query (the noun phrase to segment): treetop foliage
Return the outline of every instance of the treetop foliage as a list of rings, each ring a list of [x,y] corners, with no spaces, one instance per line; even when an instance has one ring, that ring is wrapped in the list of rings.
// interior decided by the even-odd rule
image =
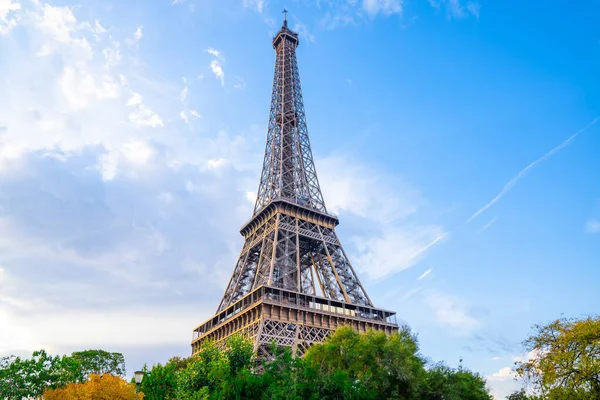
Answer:
[[[562,318],[545,325],[534,325],[532,334],[524,342],[524,348],[534,356],[525,362],[518,362],[516,366],[516,372],[532,384],[544,399],[571,399],[575,400],[600,399],[600,316],[577,319]]]
[[[112,353],[102,350],[84,350],[86,351],[75,352],[70,356],[77,361],[80,365],[85,378],[86,378],[91,374],[110,374],[120,376],[125,376],[126,371],[125,366],[125,360],[123,354],[114,352]]]
[[[428,364],[420,353],[416,336],[405,326],[396,333],[389,335],[375,331],[360,334],[349,328],[340,328],[325,341],[309,348],[303,357],[292,357],[291,348],[279,348],[273,344],[268,358],[256,359],[252,341],[242,336],[231,336],[223,347],[209,341],[203,343],[198,353],[190,358],[173,357],[165,365],[143,366],[145,375],[139,387],[124,380],[125,364],[123,355],[102,350],[77,351],[70,356],[50,356],[43,350],[35,351],[29,360],[13,356],[0,358],[0,400],[39,399],[92,400],[210,400],[214,399],[325,400],[373,400],[377,399],[416,400],[491,400],[484,378],[460,365],[455,369],[442,363]],[[507,400],[600,400],[600,316],[581,319],[559,319],[545,325],[534,325],[532,334],[523,343],[532,358],[516,364],[515,372],[531,384],[535,395],[529,394],[523,389],[508,396]]]
[[[268,361],[255,359],[251,340],[235,336],[228,339],[225,350],[210,342],[204,343],[199,352],[184,364],[179,360],[162,365],[158,364],[148,369],[140,388],[148,400],[168,399],[229,399],[316,400],[390,399],[449,400],[491,400],[490,395],[486,392],[484,379],[463,368],[457,370],[441,365],[426,370],[424,359],[418,354],[418,345],[415,337],[407,327],[393,335],[372,331],[362,335],[349,328],[339,328],[325,343],[312,345],[303,358],[293,358],[290,349],[272,347],[273,358]]]
[[[104,374],[125,375],[124,356],[119,353],[110,353],[100,350],[91,350],[73,353],[72,356],[50,356],[44,350],[34,351],[31,360],[13,356],[0,358],[0,399],[7,400],[20,400],[26,398],[40,398],[45,390],[61,388],[72,383],[84,383],[90,374]]]
[[[44,393],[44,400],[142,400],[145,396],[141,393],[137,394],[135,384],[127,382],[120,377],[109,374],[97,375],[99,374],[90,374],[87,381],[83,383],[72,383],[63,388],[46,390]]]

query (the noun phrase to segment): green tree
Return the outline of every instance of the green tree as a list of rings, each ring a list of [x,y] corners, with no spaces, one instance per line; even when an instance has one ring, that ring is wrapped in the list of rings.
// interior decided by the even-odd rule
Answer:
[[[177,399],[190,399],[205,398],[224,399],[257,398],[250,395],[254,392],[254,385],[258,384],[259,380],[255,378],[251,371],[253,360],[253,345],[247,338],[235,335],[229,338],[226,343],[226,349],[222,350],[213,342],[205,342],[197,354],[190,359],[186,368],[177,373],[177,384],[176,395]]]
[[[600,399],[600,316],[581,319],[570,319],[562,318],[545,325],[535,325],[533,334],[524,341],[525,349],[534,355],[530,360],[517,363],[516,373],[533,383],[544,399],[563,399],[567,398],[575,400]]]
[[[507,397],[506,400],[529,400],[529,398],[526,394],[525,389],[520,389],[522,390],[516,391],[514,392]]]
[[[91,374],[96,374],[100,375],[105,374],[111,374],[117,376],[125,376],[126,373],[124,356],[120,353],[113,352],[109,352],[102,350],[86,350],[72,353],[71,357],[78,361],[81,366],[84,375],[86,379]]]
[[[59,388],[71,383],[80,382],[84,380],[80,365],[76,360],[71,357],[65,356],[50,356],[44,350],[34,351],[31,359],[22,359],[18,357],[12,357],[4,358],[0,363],[0,399],[19,400],[23,398],[37,398],[41,396],[46,389],[52,389]]]
[[[165,365],[157,364],[153,366],[150,370],[145,366],[143,367],[144,377],[140,386],[140,391],[144,393],[147,400],[171,400],[176,399],[177,383],[177,373],[186,368],[189,360],[179,357],[172,357]]]
[[[175,395],[177,387],[177,378],[174,364],[167,363],[166,365],[156,364],[149,371],[146,366],[143,367],[144,376],[140,386],[140,391],[144,393],[147,400],[169,400],[176,399]]]
[[[461,365],[456,369],[450,368],[442,363],[438,363],[428,370],[427,377],[427,385],[428,387],[427,394],[423,397],[428,400],[493,400],[487,389],[485,379],[478,374],[471,371],[465,368]]]
[[[371,330],[364,334],[360,334],[348,327],[339,329],[322,344],[316,344],[308,350],[305,356],[305,361],[309,367],[317,370],[318,376],[327,377],[327,382],[334,382],[339,386],[334,389],[345,391],[344,398],[356,398],[419,399],[426,379],[426,373],[424,367],[424,361],[418,353],[418,346],[416,338],[407,327],[403,327],[398,333],[387,335],[385,333]]]

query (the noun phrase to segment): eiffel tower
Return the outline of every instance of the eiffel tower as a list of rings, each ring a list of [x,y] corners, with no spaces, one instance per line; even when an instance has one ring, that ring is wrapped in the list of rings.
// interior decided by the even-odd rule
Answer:
[[[293,354],[301,356],[311,344],[324,341],[329,334],[340,326],[349,326],[362,333],[370,328],[390,333],[398,329],[394,312],[375,308],[354,270],[334,230],[338,223],[337,217],[327,212],[317,177],[308,135],[295,48],[299,45],[298,34],[289,29],[284,10],[284,23],[272,42],[276,56],[265,156],[253,216],[240,230],[245,241],[227,288],[214,316],[193,330],[192,352],[196,353],[204,340],[213,340],[222,343],[232,334],[243,334],[252,338],[259,357],[269,357],[272,340],[279,346],[290,346]]]

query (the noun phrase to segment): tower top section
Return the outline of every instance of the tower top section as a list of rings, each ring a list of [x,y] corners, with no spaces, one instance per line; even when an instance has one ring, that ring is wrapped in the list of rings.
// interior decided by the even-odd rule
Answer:
[[[287,21],[287,15],[288,11],[284,9],[283,12],[284,16],[284,20],[282,26],[280,30],[276,35],[273,40],[273,48],[276,49],[283,40],[287,41],[291,44],[293,44],[296,48],[299,44],[298,34],[289,29]]]
[[[273,85],[266,147],[264,160],[254,213],[255,217],[273,201],[283,201],[303,207],[319,213],[327,213],[317,177],[310,145],[302,96],[296,50],[299,42],[297,33],[287,27],[287,11],[284,10],[284,20],[281,28],[273,40],[273,46],[276,52]]]

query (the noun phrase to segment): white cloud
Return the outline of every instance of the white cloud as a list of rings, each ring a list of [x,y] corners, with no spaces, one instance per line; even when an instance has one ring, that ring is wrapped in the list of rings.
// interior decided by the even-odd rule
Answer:
[[[227,164],[228,163],[226,159],[220,158],[216,159],[212,159],[207,161],[207,167],[210,169],[217,169],[221,168]]]
[[[487,385],[493,397],[498,400],[505,399],[511,394],[523,387],[523,383],[521,380],[517,380],[515,375],[511,367],[505,367],[494,373],[486,377]]]
[[[183,4],[183,3],[187,1],[188,0],[171,0],[171,5]]]
[[[208,53],[212,55],[216,58],[221,59],[223,59],[222,54],[221,52],[213,48],[209,48],[207,51]]]
[[[403,9],[403,0],[363,0],[362,4],[363,8],[370,16],[374,16],[380,13],[386,15],[397,14],[401,14]]]
[[[222,68],[221,61],[215,59],[211,61],[210,66],[212,71],[217,79],[220,80],[221,84],[224,85],[225,76]]]
[[[134,124],[138,126],[145,127],[150,127],[155,128],[164,126],[164,125],[160,117],[152,110],[144,104],[142,96],[138,93],[133,93],[129,100],[128,99],[127,105],[133,108],[129,115],[129,120]]]
[[[134,38],[136,42],[140,41],[141,40],[143,36],[143,32],[142,31],[143,27],[139,25],[134,33]]]
[[[261,13],[263,12],[265,4],[265,0],[243,0],[243,5],[245,8],[249,8]]]
[[[7,34],[17,25],[17,19],[12,16],[13,13],[21,9],[21,5],[19,4],[18,0],[14,1],[10,0],[0,0],[0,36]]]
[[[416,189],[374,166],[366,165],[347,156],[338,155],[316,160],[321,185],[326,203],[329,211],[341,215],[348,213],[362,218],[364,226],[374,226],[373,230],[363,230],[352,235],[350,240],[354,247],[352,261],[360,271],[361,275],[366,275],[372,279],[380,279],[415,265],[434,245],[442,241],[447,235],[443,227],[433,224],[407,222],[407,216],[416,217],[417,212],[425,202]]]
[[[121,54],[119,50],[119,44],[117,41],[115,44],[115,48],[106,48],[102,50],[102,53],[105,58],[106,62],[106,64],[109,68],[112,67],[119,65],[121,61]]]
[[[591,233],[599,233],[600,231],[600,221],[599,221],[595,219],[590,219],[586,224],[585,228],[586,232]]]
[[[107,32],[107,31],[101,24],[98,20],[95,20],[94,27],[94,32],[97,34],[102,34]]]
[[[124,144],[122,148],[122,152],[126,159],[130,162],[137,165],[143,165],[148,163],[152,158],[155,152],[148,144],[142,141],[138,140],[134,140]]]
[[[426,303],[432,311],[436,320],[440,325],[444,326],[461,335],[466,335],[475,329],[480,323],[472,314],[469,306],[459,299],[447,294],[436,292],[430,292],[425,299]]]
[[[375,166],[366,165],[345,155],[336,155],[317,160],[319,178],[328,210],[334,213],[350,212],[364,218],[371,218],[382,223],[386,223],[413,215],[423,202],[420,193],[414,188],[381,170]]]
[[[257,193],[255,192],[246,192],[245,194],[245,198],[249,203],[253,205],[256,203]]]
[[[417,280],[421,280],[425,278],[429,275],[430,275],[433,270],[433,268],[430,268],[427,270],[417,278]]]
[[[88,107],[88,106],[93,99],[98,100],[117,98],[120,93],[120,84],[115,81],[114,78],[108,75],[96,78],[88,71],[84,69],[77,70],[67,65],[60,80],[60,85],[63,95],[71,108],[76,110]],[[96,79],[102,80],[97,83]]]
[[[111,347],[138,346],[158,346],[168,344],[182,344],[190,341],[190,328],[196,325],[203,318],[209,317],[205,311],[201,316],[192,308],[184,308],[180,306],[168,308],[156,306],[150,309],[120,310],[55,311],[47,310],[43,313],[36,314],[37,323],[44,326],[44,330],[32,329],[29,319],[0,309],[0,324],[12,328],[0,330],[0,354],[9,354],[17,349],[30,351],[43,348],[51,352],[57,352],[65,348],[86,348],[99,345]]]
[[[224,58],[221,52],[212,48],[210,48],[206,51],[214,57],[210,64],[210,68],[215,76],[221,83],[224,87],[225,81],[225,75],[222,66],[223,61],[224,63]]]

